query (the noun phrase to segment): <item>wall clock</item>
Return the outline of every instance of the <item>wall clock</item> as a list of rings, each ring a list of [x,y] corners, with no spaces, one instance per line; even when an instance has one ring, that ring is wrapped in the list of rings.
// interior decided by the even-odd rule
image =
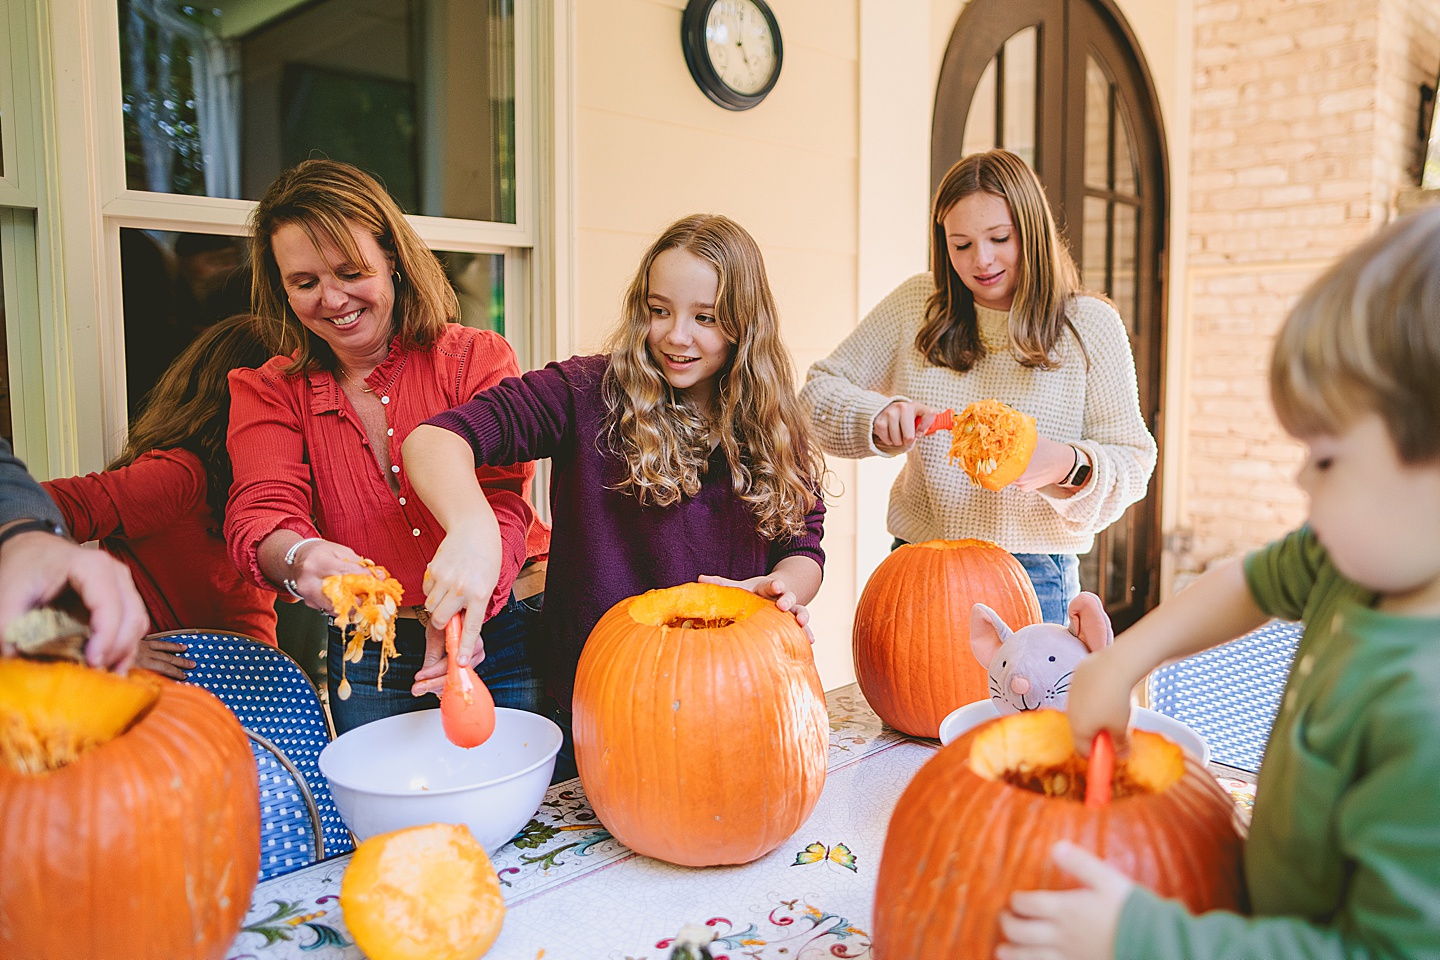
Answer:
[[[682,19],[682,47],[688,68],[697,85],[716,104],[731,110],[744,110],[756,106],[768,95],[778,79],[782,61],[782,42],[778,23],[765,0],[689,0]]]

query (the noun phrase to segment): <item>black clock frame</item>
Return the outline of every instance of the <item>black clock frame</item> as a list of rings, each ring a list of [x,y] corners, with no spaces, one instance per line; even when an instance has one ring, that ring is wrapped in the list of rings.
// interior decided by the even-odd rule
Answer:
[[[783,64],[783,48],[779,24],[769,6],[764,0],[751,0],[767,21],[773,41],[775,57],[775,68],[770,78],[761,89],[752,94],[740,93],[726,83],[719,75],[710,59],[705,31],[710,9],[721,0],[689,0],[683,15],[681,29],[681,42],[687,66],[692,77],[702,92],[712,101],[723,108],[735,111],[743,111],[754,107],[764,100],[777,83]]]

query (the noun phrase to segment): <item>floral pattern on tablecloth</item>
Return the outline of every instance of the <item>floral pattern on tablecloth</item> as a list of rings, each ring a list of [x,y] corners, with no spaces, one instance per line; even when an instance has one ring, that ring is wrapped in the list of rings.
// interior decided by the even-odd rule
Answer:
[[[856,683],[827,693],[827,705],[830,721],[830,738],[828,769],[832,771],[862,758],[906,737],[902,734],[885,725],[869,706]]]
[[[871,956],[869,934],[846,919],[796,898],[776,901],[760,922],[738,923],[727,917],[718,916],[707,919],[704,923],[715,931],[715,938],[708,948],[713,960],[818,960],[822,958],[862,958]],[[656,942],[653,960],[663,960],[669,957],[675,938],[667,937]],[[652,960],[648,954],[626,960]]]

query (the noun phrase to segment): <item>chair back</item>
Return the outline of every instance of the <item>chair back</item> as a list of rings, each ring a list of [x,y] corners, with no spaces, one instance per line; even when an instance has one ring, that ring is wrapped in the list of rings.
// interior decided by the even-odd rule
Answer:
[[[1208,741],[1213,761],[1257,773],[1303,628],[1302,622],[1274,620],[1235,640],[1152,671],[1147,683],[1148,707],[1194,727]]]
[[[196,662],[187,680],[210,691],[233,711],[250,737],[260,779],[262,815],[262,880],[353,849],[353,838],[345,826],[318,763],[319,753],[332,738],[331,727],[316,689],[299,664],[282,651],[247,636],[219,631],[174,631],[153,636],[187,645],[186,656]]]

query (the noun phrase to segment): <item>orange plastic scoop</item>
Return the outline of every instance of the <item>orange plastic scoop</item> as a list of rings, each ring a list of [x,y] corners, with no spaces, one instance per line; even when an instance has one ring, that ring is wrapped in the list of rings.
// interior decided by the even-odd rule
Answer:
[[[1115,762],[1115,755],[1113,743],[1109,731],[1102,729],[1095,735],[1089,760],[1084,804],[1089,808],[1102,808],[1111,801]]]
[[[484,743],[493,733],[496,722],[494,702],[485,685],[470,667],[460,668],[457,658],[463,626],[464,614],[458,613],[448,621],[445,630],[445,643],[448,660],[448,670],[441,696],[441,717],[443,729],[448,739],[456,745],[468,749]]]
[[[928,436],[943,430],[953,430],[955,410],[947,409],[937,414],[932,423],[919,435]],[[916,426],[918,430],[923,417],[916,419]]]

